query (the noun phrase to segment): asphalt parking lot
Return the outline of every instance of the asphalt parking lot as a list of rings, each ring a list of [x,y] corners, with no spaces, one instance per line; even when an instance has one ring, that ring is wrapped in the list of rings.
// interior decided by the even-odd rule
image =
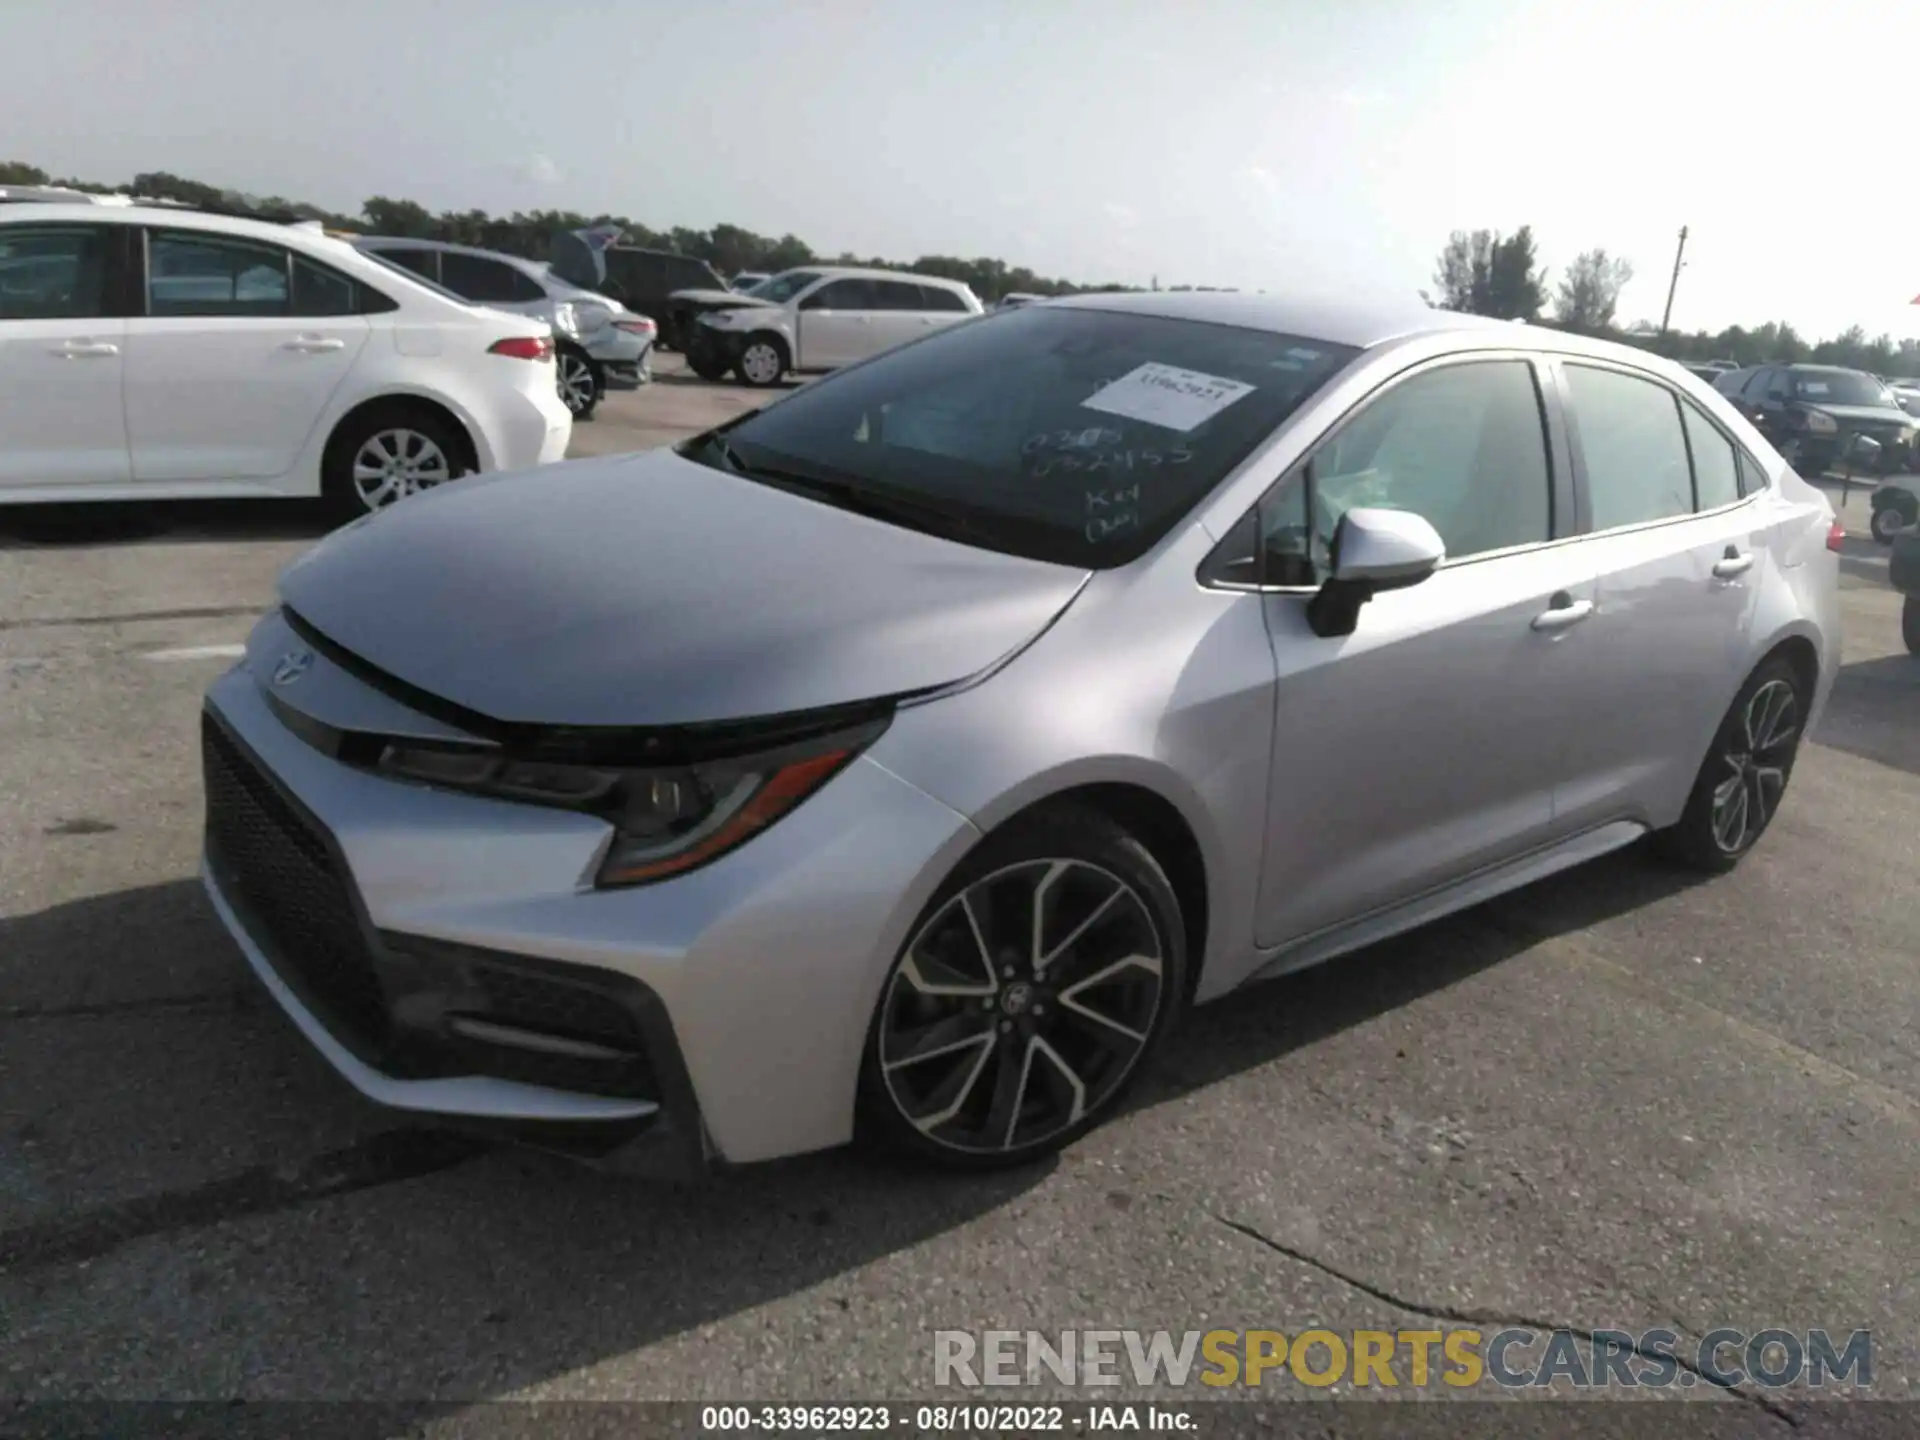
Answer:
[[[1352,958],[1196,1013],[1135,1108],[1050,1166],[989,1180],[917,1175],[842,1153],[727,1174],[698,1189],[626,1180],[414,1130],[359,1103],[280,1019],[213,918],[198,888],[197,704],[318,524],[274,506],[0,517],[0,1398],[355,1398],[417,1403],[520,1397],[818,1400],[929,1395],[936,1328],[1418,1328],[1441,1320],[1626,1329],[1872,1329],[1876,1395],[1920,1399],[1920,830],[1920,664],[1901,648],[1896,603],[1858,491],[1847,507],[1845,673],[1772,832],[1735,876],[1689,884],[1634,854],[1615,857]],[[665,442],[761,398],[686,378],[668,356],[653,388],[608,399],[575,450],[608,454]],[[1808,1397],[1752,1394],[1729,1402],[1747,1434],[1787,1433]]]

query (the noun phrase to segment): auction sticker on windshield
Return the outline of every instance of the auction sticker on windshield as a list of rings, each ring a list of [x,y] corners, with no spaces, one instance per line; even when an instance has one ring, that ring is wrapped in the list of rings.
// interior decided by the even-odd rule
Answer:
[[[1151,361],[1114,380],[1082,402],[1084,407],[1132,419],[1186,433],[1253,391],[1254,387],[1241,382]]]

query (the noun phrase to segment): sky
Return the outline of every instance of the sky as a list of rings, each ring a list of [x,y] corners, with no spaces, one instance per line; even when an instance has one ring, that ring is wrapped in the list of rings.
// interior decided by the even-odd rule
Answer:
[[[1068,280],[1413,293],[1426,287],[1451,230],[1532,226],[1552,282],[1577,252],[1598,246],[1634,265],[1618,319],[1659,321],[1681,226],[1690,230],[1672,318],[1684,330],[1785,319],[1814,339],[1860,323],[1869,333],[1920,338],[1920,171],[1910,158],[1920,7],[1868,0],[1787,5],[1483,0],[819,0],[0,0],[0,157],[107,183],[150,169],[355,212],[369,195],[414,198],[434,209],[556,208],[624,214],[655,229],[731,222],[765,234],[795,233],[823,253],[990,255]]]

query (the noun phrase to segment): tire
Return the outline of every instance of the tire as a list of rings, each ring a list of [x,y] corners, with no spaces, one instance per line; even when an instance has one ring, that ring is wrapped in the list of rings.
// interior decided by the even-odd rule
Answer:
[[[755,388],[769,388],[779,384],[789,368],[790,360],[785,342],[775,335],[759,332],[749,337],[742,347],[734,365],[735,373],[742,383]]]
[[[688,367],[697,377],[714,383],[724,379],[728,372],[729,362],[722,356],[716,354],[705,345],[685,352],[685,359]]]
[[[951,1169],[986,1170],[1022,1165],[1058,1151],[1112,1115],[1160,1049],[1186,1004],[1188,963],[1180,904],[1161,866],[1139,841],[1098,811],[1065,805],[1036,813],[990,836],[962,861],[922,912],[880,991],[862,1060],[858,1134],[865,1143]],[[1043,896],[1042,943],[1054,947],[1034,964],[1031,916],[1034,895]]]
[[[575,422],[590,421],[605,393],[605,377],[603,367],[584,352],[570,346],[563,346],[556,353],[556,382],[561,397]]]
[[[1915,524],[1915,514],[1906,507],[1895,501],[1873,511],[1870,523],[1870,533],[1876,542],[1891,545],[1899,531]]]
[[[1678,864],[1708,873],[1730,872],[1759,841],[1782,803],[1797,755],[1811,696],[1800,673],[1781,656],[1765,660],[1745,682],[1715,735],[1679,822],[1654,836],[1657,850]],[[1782,685],[1790,698],[1787,709],[1777,708]],[[1724,809],[1722,789],[1737,780],[1737,790],[1726,790]],[[1741,805],[1737,824],[1731,806]]]
[[[1905,596],[1902,612],[1902,637],[1910,655],[1920,656],[1920,596]]]
[[[359,518],[415,493],[475,472],[471,447],[465,435],[444,417],[417,405],[400,402],[369,407],[348,416],[330,439],[322,463],[322,502],[331,514],[341,522]]]

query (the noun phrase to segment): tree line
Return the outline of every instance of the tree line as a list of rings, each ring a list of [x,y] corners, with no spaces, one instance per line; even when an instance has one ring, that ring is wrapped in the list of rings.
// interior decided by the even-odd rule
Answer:
[[[1815,342],[1805,339],[1789,323],[1774,321],[1752,327],[1733,325],[1718,331],[1662,331],[1645,321],[1624,328],[1615,323],[1619,293],[1635,274],[1631,262],[1596,248],[1577,255],[1549,296],[1549,275],[1539,261],[1532,227],[1523,225],[1509,236],[1487,229],[1453,232],[1437,260],[1432,291],[1421,291],[1422,299],[1435,308],[1519,320],[1621,341],[1685,362],[1730,361],[1742,367],[1771,362],[1809,362],[1845,366],[1884,376],[1920,376],[1920,339],[1895,340],[1887,333],[1871,339],[1856,325],[1837,336]]]
[[[773,238],[724,222],[704,231],[681,226],[659,231],[624,216],[555,210],[521,211],[498,217],[479,210],[433,212],[415,201],[374,195],[353,216],[277,196],[250,196],[167,172],[141,172],[122,185],[52,177],[38,166],[0,161],[0,185],[57,185],[92,193],[123,193],[200,205],[236,206],[315,220],[335,229],[443,240],[544,260],[553,232],[613,224],[625,232],[627,243],[699,257],[725,278],[744,270],[773,272],[815,262],[915,271],[965,282],[989,305],[1008,292],[1044,295],[1139,291],[1142,287],[1114,283],[1092,284],[1045,276],[996,258],[928,255],[906,262],[852,254],[822,255],[792,233]],[[1849,366],[1882,375],[1920,376],[1920,340],[1868,336],[1858,325],[1824,341],[1810,342],[1784,321],[1690,332],[1660,331],[1644,322],[1622,329],[1615,320],[1619,294],[1635,273],[1630,261],[1595,248],[1578,254],[1551,288],[1530,225],[1507,235],[1488,229],[1454,231],[1438,259],[1432,290],[1419,293],[1433,307],[1522,321],[1612,338],[1683,361],[1724,360],[1743,366],[1767,362],[1811,361]],[[1165,287],[1173,291],[1222,289],[1183,284]]]
[[[1081,283],[1042,275],[995,258],[928,255],[906,262],[852,254],[823,255],[792,233],[773,238],[724,222],[704,231],[681,226],[659,231],[626,216],[554,210],[520,211],[497,217],[480,210],[433,212],[415,201],[375,195],[365,201],[359,214],[348,215],[280,196],[252,196],[166,172],[141,172],[122,185],[50,177],[42,168],[18,161],[0,163],[0,185],[55,185],[92,193],[118,193],[198,205],[243,206],[266,213],[293,215],[342,230],[413,237],[473,245],[536,259],[546,259],[553,232],[607,225],[620,227],[631,245],[671,251],[704,260],[725,278],[745,270],[773,272],[813,263],[905,270],[966,282],[989,305],[1008,292],[1053,296],[1089,292],[1138,291],[1138,286]],[[1172,290],[1211,289],[1219,287],[1175,285]]]

